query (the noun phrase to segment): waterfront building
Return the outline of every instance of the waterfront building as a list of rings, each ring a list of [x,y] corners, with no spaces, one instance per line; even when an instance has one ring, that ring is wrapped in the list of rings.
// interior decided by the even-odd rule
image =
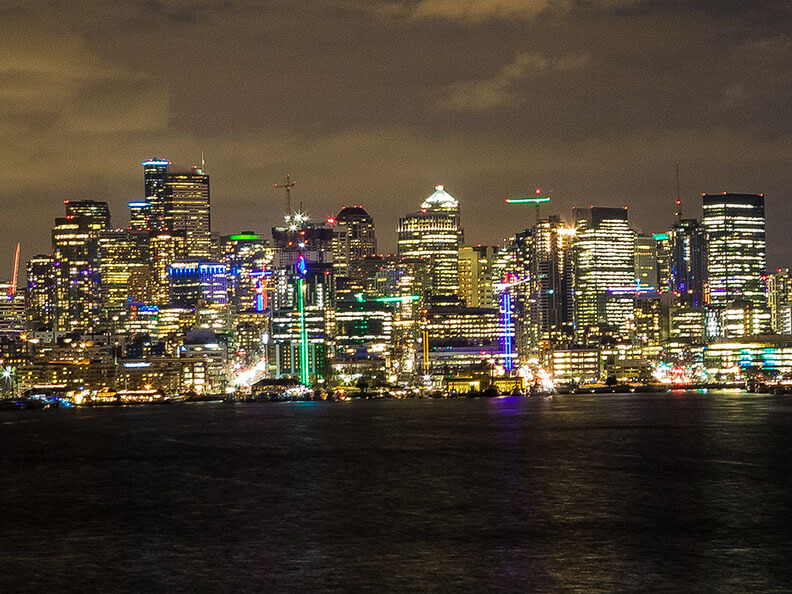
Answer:
[[[568,349],[555,349],[546,353],[545,358],[545,364],[557,382],[577,385],[598,382],[602,374],[601,358],[599,349],[579,348],[570,348]]]
[[[672,307],[669,312],[670,318],[670,338],[675,339],[689,339],[704,342],[706,335],[706,310],[702,307]]]
[[[576,237],[573,248],[574,268],[574,307],[577,339],[582,343],[590,342],[587,336],[593,326],[605,324],[621,332],[626,332],[628,319],[633,315],[635,288],[635,232],[629,227],[627,208],[592,207],[587,210],[575,209]]]
[[[766,280],[767,288],[768,300],[771,313],[771,325],[773,332],[780,334],[792,334],[792,279],[788,268],[779,268],[774,273],[769,275]]]
[[[725,307],[714,312],[719,316],[718,335],[725,338],[733,338],[752,335],[771,333],[771,311],[766,305],[759,305],[747,300],[738,300]]]
[[[738,340],[726,340],[708,344],[703,352],[704,365],[711,380],[730,381],[740,380],[750,376],[762,375],[765,379],[786,380],[792,379],[792,335],[753,335],[743,337]]]
[[[409,214],[400,219],[397,231],[398,235],[398,253],[401,258],[424,261],[426,278],[423,295],[439,298],[458,296],[459,287],[458,251],[463,239],[463,234],[460,222],[460,211],[458,201],[444,189],[443,185],[437,185],[435,191],[421,205],[420,211]]]
[[[737,300],[746,300],[757,306],[766,305],[767,301],[762,278],[766,271],[765,214],[765,202],[763,194],[742,194],[724,193],[713,195],[703,194],[703,223],[707,236],[707,252],[706,256],[708,281],[706,301],[714,309],[724,309]]]

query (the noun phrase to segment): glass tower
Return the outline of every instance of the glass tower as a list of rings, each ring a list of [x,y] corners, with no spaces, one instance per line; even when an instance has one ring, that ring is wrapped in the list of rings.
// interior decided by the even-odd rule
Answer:
[[[765,221],[764,198],[763,194],[738,194],[724,193],[712,195],[703,194],[703,224],[707,234],[708,303],[711,307],[721,309],[727,307],[735,301],[748,301],[755,305],[766,305],[765,287],[762,279],[766,269]]]

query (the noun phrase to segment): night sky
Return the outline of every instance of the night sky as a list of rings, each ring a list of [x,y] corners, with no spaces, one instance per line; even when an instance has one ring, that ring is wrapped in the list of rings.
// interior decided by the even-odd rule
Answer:
[[[223,234],[250,229],[264,233],[281,220],[286,197],[271,186],[289,173],[299,182],[292,197],[317,221],[337,212],[342,205],[361,204],[374,216],[381,251],[394,251],[397,217],[414,210],[439,182],[460,201],[467,243],[496,243],[533,222],[533,209],[504,205],[503,198],[531,193],[538,186],[554,197],[549,210],[569,219],[572,205],[629,206],[632,225],[645,232],[663,231],[673,220],[675,189],[674,162],[679,160],[684,215],[700,217],[700,192],[764,192],[767,199],[769,265],[792,265],[792,248],[787,231],[792,212],[792,5],[787,1],[724,0],[359,0],[271,1],[233,0],[5,1],[0,4],[0,197],[0,279],[10,275],[14,242],[23,241],[23,259],[50,249],[50,230],[66,199],[107,200],[116,226],[128,226],[127,201],[143,198],[142,159],[158,155],[187,168],[204,154],[212,182],[213,229]]]

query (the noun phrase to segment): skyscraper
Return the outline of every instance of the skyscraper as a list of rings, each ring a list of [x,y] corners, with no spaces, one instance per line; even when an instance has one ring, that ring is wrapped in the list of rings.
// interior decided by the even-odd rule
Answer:
[[[707,249],[705,228],[700,222],[694,219],[682,219],[675,224],[668,233],[671,256],[671,262],[669,279],[671,291],[678,295],[680,302],[689,307],[698,307],[703,305],[703,296],[707,270],[706,255]]]
[[[764,196],[760,194],[734,194],[725,193],[712,195],[703,194],[703,224],[707,234],[707,246],[708,302],[712,308],[721,309],[738,300],[744,300],[759,306],[766,305],[766,295],[762,278],[766,269],[765,212]]]
[[[584,340],[589,327],[604,323],[621,333],[625,331],[628,318],[633,315],[635,288],[635,233],[628,225],[628,213],[626,208],[592,207],[588,210],[575,210],[576,236],[574,247],[574,303],[576,331],[579,340]]]
[[[339,213],[327,221],[334,227],[333,248],[333,262],[337,274],[344,275],[348,273],[350,263],[360,260],[364,256],[368,256],[376,253],[376,242],[374,222],[370,214],[361,205],[354,205],[349,207],[343,207]]]
[[[438,185],[435,192],[422,203],[420,211],[409,214],[400,219],[398,227],[398,253],[401,258],[422,260],[426,270],[426,294],[436,297],[455,297],[459,290],[458,251],[463,239],[463,233],[460,223],[460,211],[458,201],[443,189],[443,185]]]
[[[169,160],[153,158],[140,162],[144,169],[144,194],[145,200],[134,203],[139,206],[130,206],[133,210],[133,221],[148,221],[148,227],[154,231],[160,231],[164,229],[166,208],[165,201],[165,182],[168,172]]]
[[[190,172],[168,173],[165,178],[164,197],[165,201],[164,228],[171,232],[183,231],[185,235],[185,258],[212,258],[212,246],[210,216],[210,178],[200,169],[194,167]]]

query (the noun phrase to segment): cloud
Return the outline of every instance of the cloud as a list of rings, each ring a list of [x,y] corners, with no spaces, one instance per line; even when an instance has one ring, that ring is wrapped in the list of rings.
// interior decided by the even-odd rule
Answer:
[[[579,4],[597,9],[613,9],[640,3],[643,0],[592,0],[582,3],[575,0],[419,0],[410,2],[396,2],[380,3],[375,9],[382,14],[405,16],[417,19],[430,18],[440,18],[465,22],[475,23],[490,19],[517,19],[532,20],[544,13],[564,14],[573,11]]]
[[[519,103],[520,95],[515,89],[516,84],[534,75],[552,72],[562,72],[583,69],[590,61],[589,54],[572,54],[555,58],[532,52],[519,52],[512,62],[502,67],[495,76],[489,79],[456,82],[447,89],[445,95],[436,101],[436,106],[442,110],[481,111]]]
[[[5,38],[0,44],[0,125],[27,128],[32,131],[45,131],[66,130],[79,133],[96,133],[157,130],[166,126],[169,112],[169,94],[167,86],[149,74],[133,71],[89,50],[78,35],[60,35],[37,41],[20,36]]]

